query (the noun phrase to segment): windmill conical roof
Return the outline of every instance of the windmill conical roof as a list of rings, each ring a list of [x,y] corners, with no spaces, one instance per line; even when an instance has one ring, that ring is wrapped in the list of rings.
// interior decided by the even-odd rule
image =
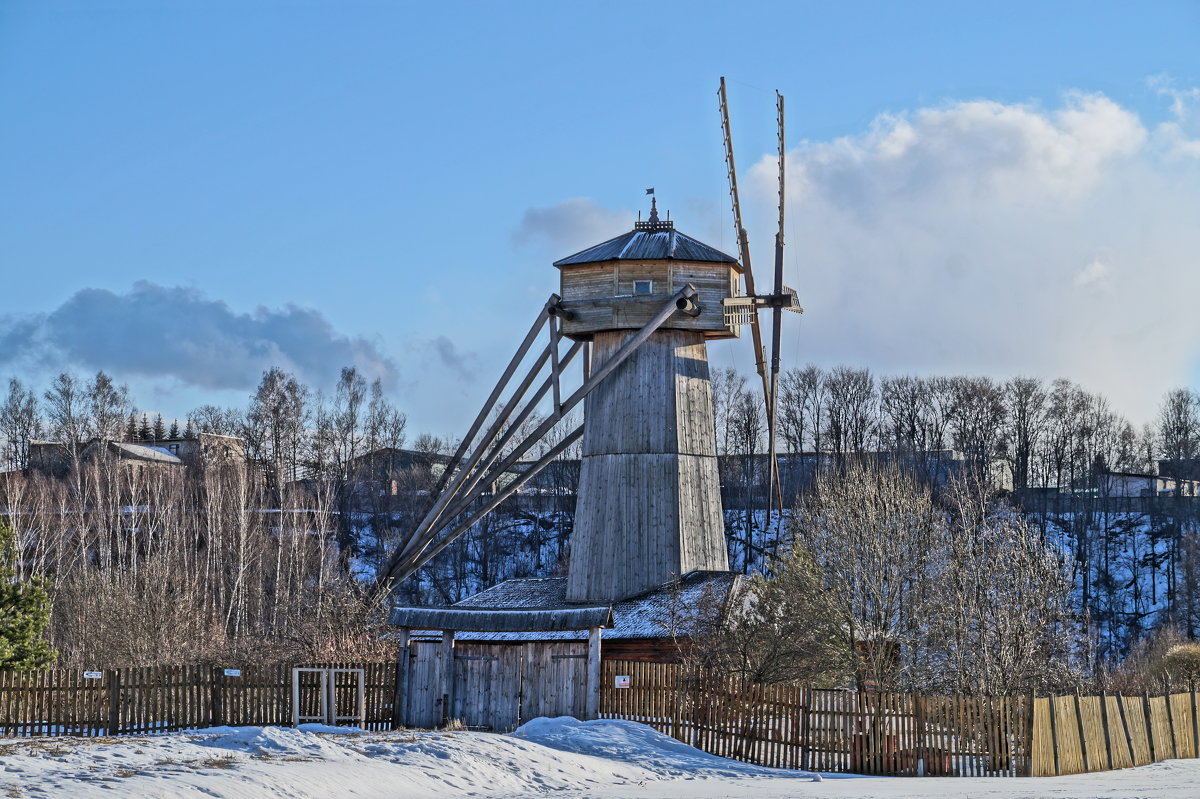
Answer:
[[[729,263],[740,271],[737,259],[674,229],[673,222],[638,222],[633,230],[554,262],[555,267],[615,260],[679,260],[683,261]]]

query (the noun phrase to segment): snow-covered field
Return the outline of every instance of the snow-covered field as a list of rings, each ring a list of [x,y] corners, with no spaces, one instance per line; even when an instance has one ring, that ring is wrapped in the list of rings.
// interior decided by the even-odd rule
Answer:
[[[1171,761],[1137,769],[1073,777],[1036,779],[862,778],[771,770],[707,755],[635,723],[622,721],[581,722],[565,719],[536,719],[510,735],[463,732],[405,732],[369,733],[311,725],[298,729],[267,727],[218,728],[153,737],[112,739],[0,739],[0,797],[138,797],[230,799],[289,796],[298,799],[505,797],[676,797],[773,799],[785,797],[887,797],[1054,797],[1060,799],[1111,797],[1190,799],[1200,796],[1200,761]]]

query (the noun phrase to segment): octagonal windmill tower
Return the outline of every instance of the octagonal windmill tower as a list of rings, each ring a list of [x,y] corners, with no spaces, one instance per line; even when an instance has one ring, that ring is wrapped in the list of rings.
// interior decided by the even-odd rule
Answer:
[[[593,367],[602,366],[671,299],[689,288],[695,292],[586,398],[580,479],[566,590],[567,601],[608,603],[642,593],[692,571],[728,571],[728,563],[716,452],[714,411],[706,341],[736,336],[739,328],[726,322],[724,301],[737,294],[741,269],[735,258],[676,230],[671,220],[660,220],[654,199],[648,221],[639,221],[632,231],[555,262],[560,271],[561,299],[554,312],[563,314],[562,334],[576,340],[591,342]]]

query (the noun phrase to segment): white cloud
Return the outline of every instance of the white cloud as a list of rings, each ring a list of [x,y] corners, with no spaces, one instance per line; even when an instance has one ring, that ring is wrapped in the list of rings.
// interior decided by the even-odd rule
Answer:
[[[561,257],[621,234],[632,228],[634,218],[628,211],[604,209],[589,198],[579,197],[565,200],[553,206],[527,209],[518,228],[513,235],[514,242],[521,245],[533,243],[546,244]]]
[[[807,314],[789,362],[861,363],[885,372],[1064,375],[1105,393],[1135,419],[1150,419],[1164,390],[1190,381],[1200,350],[1200,158],[1200,145],[1186,133],[1193,93],[1171,93],[1174,121],[1150,129],[1136,113],[1099,94],[1069,93],[1057,109],[976,100],[880,117],[861,135],[825,142],[807,142],[789,153],[788,281],[798,289]],[[766,224],[750,230],[767,247],[775,196],[775,159],[763,157],[750,174],[756,213]]]

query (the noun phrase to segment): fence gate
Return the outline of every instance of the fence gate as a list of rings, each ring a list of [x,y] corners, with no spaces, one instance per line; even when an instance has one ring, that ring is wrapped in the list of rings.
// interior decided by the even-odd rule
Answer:
[[[365,728],[366,709],[364,668],[313,668],[301,667],[292,669],[292,726],[307,722],[317,722],[332,726],[348,721]]]

